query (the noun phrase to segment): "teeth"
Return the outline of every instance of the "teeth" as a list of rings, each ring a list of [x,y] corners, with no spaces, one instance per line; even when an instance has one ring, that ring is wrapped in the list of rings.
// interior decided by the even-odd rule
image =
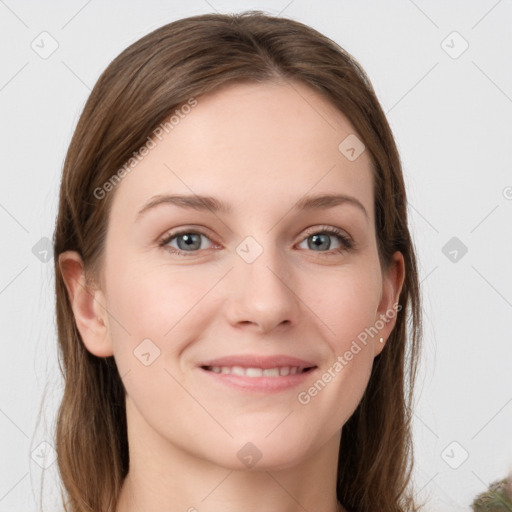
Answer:
[[[245,375],[245,371],[244,368],[238,366],[234,366],[233,368],[232,366],[231,372],[232,374],[240,376],[244,376]]]
[[[264,375],[264,371],[262,369],[258,368],[247,368],[245,372],[245,375],[251,377],[260,377]]]
[[[230,374],[249,377],[275,377],[291,375],[305,372],[303,368],[295,367],[278,367],[266,369],[258,368],[244,368],[239,366],[225,367],[214,366],[212,367],[207,367],[207,369],[215,373]]]

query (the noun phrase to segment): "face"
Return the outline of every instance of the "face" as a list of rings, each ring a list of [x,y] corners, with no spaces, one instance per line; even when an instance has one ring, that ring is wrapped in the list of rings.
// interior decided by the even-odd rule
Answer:
[[[375,233],[372,170],[368,150],[350,160],[337,146],[355,131],[344,115],[303,84],[232,84],[197,99],[197,105],[175,125],[117,185],[110,213],[101,286],[95,297],[101,322],[94,329],[78,323],[87,349],[99,356],[114,355],[126,389],[129,422],[164,449],[170,446],[219,465],[241,469],[245,455],[262,455],[259,467],[286,468],[306,458],[340,435],[340,429],[358,406],[368,382],[374,358],[381,351],[394,323],[392,312],[403,281],[403,264],[399,252],[388,270],[380,269]],[[336,200],[311,200],[325,195],[342,196]],[[368,335],[368,330],[377,325],[378,334]],[[197,196],[207,196],[217,201],[200,201]],[[170,196],[188,196],[190,201],[174,199]]]

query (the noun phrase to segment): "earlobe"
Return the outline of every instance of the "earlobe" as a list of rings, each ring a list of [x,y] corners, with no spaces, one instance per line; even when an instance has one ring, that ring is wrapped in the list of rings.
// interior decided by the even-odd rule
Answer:
[[[377,313],[376,322],[376,326],[379,327],[379,333],[376,337],[374,344],[374,357],[381,353],[392,331],[396,324],[396,320],[400,310],[398,302],[405,278],[405,265],[403,256],[401,252],[396,251],[393,256],[386,273],[383,277],[383,281],[382,296]]]
[[[98,357],[106,357],[114,355],[108,329],[108,316],[104,304],[104,296],[99,288],[86,282],[82,259],[76,251],[65,251],[59,255],[59,267],[65,284],[77,327],[80,333],[83,342],[88,351]]]

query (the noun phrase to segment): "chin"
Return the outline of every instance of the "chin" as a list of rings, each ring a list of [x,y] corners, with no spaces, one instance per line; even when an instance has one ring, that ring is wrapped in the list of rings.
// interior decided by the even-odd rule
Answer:
[[[220,465],[233,470],[238,470],[265,471],[263,470],[276,471],[285,470],[294,467],[308,457],[307,448],[299,438],[295,440],[288,436],[285,443],[277,435],[275,439],[271,439],[272,435],[268,436],[268,431],[263,434],[253,435],[244,434],[242,441],[232,440],[232,445],[234,445],[229,451],[233,450],[235,456],[226,460],[226,458],[222,456],[223,461],[219,461]]]

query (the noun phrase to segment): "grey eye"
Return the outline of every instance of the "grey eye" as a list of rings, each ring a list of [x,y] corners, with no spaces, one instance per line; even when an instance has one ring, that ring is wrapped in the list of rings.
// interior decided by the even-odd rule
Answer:
[[[325,234],[315,234],[310,236],[305,240],[311,240],[311,243],[308,242],[308,248],[313,249],[322,249],[329,250],[331,245],[331,240],[330,242],[331,235]]]
[[[201,247],[201,237],[207,240],[210,240],[205,235],[195,232],[192,231],[188,232],[183,232],[170,235],[164,242],[163,245],[179,251],[190,252],[196,251],[205,247]],[[173,244],[176,242],[176,245]]]
[[[350,245],[347,239],[337,231],[324,230],[308,235],[301,243],[307,242],[307,247],[301,247],[317,252],[323,252],[331,250],[338,251],[349,248]],[[333,238],[338,245],[333,247],[332,242]]]

